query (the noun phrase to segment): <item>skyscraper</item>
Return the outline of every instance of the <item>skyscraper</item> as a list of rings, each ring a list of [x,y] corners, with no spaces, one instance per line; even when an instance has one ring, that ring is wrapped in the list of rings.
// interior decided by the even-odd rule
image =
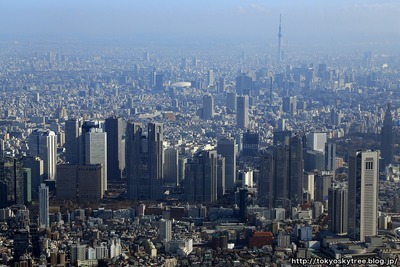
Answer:
[[[330,231],[336,234],[346,234],[348,225],[348,193],[346,189],[340,188],[329,188],[328,195],[328,207],[329,225]]]
[[[248,127],[249,121],[248,115],[249,111],[249,97],[246,95],[242,96],[238,96],[237,99],[237,114],[236,119],[237,123],[237,127],[240,128],[244,129]]]
[[[310,149],[322,152],[324,153],[325,151],[325,146],[327,139],[327,134],[323,132],[312,132],[308,134],[307,139],[307,145]]]
[[[242,156],[251,158],[258,157],[259,155],[259,148],[260,142],[259,133],[257,132],[250,132],[250,130],[247,130],[247,131],[243,133],[243,143]]]
[[[140,124],[132,122],[128,122],[126,130],[126,165],[128,188],[128,198],[134,200],[160,200],[163,196],[163,125],[159,123],[149,123],[147,136],[142,135],[143,130]]]
[[[274,160],[275,152],[275,147],[273,147],[261,154],[260,163],[260,170],[259,177],[257,185],[258,199],[258,203],[260,206],[267,207],[271,210],[274,206],[275,196],[275,183],[274,185],[275,179],[275,158]]]
[[[164,240],[167,242],[171,241],[172,237],[172,221],[170,220],[161,219],[159,222],[160,238],[161,241],[165,241]]]
[[[107,134],[107,176],[108,180],[119,181],[122,177],[122,172],[124,168],[123,150],[122,143],[122,118],[114,116],[105,119],[105,130]]]
[[[210,151],[200,151],[196,153],[191,161],[186,164],[185,185],[185,194],[188,201],[211,203],[217,200],[217,157],[217,153],[214,149]]]
[[[22,159],[23,167],[31,170],[31,186],[32,198],[37,200],[38,198],[38,189],[40,185],[40,184],[44,182],[44,166],[43,161],[41,158],[37,157],[23,157]]]
[[[234,112],[236,112],[237,108],[237,94],[234,92],[229,92],[227,93],[226,106],[227,108]]]
[[[86,161],[87,154],[86,137],[86,133],[90,133],[93,128],[94,130],[92,131],[99,131],[95,129],[101,129],[99,121],[95,120],[91,120],[93,121],[86,121],[82,122],[81,130],[80,133],[79,137],[78,148],[79,160],[77,164],[82,165],[86,164],[87,160]]]
[[[79,164],[79,137],[80,139],[82,128],[81,130],[82,125],[82,121],[77,119],[70,119],[65,122],[65,153],[66,161],[71,164]]]
[[[355,240],[365,241],[365,236],[375,236],[377,233],[377,228],[378,210],[377,206],[378,202],[378,198],[379,156],[379,151],[358,151],[349,157],[349,171],[348,194],[348,235]]]
[[[290,139],[290,161],[289,192],[292,205],[297,205],[302,203],[303,183],[304,162],[303,157],[303,145],[301,136],[297,135]]]
[[[391,111],[391,107],[390,103],[388,103],[387,108],[384,119],[383,126],[381,130],[381,149],[382,155],[384,162],[384,166],[388,165],[388,164],[392,163],[393,159],[393,123]]]
[[[57,166],[58,176],[56,181],[57,193],[57,197],[60,199],[75,199],[79,198],[81,200],[100,200],[103,196],[105,191],[103,181],[103,169],[101,164],[81,165],[62,164]]]
[[[330,142],[325,144],[325,170],[331,171],[335,171],[336,169],[336,144],[334,143],[330,143]]]
[[[164,184],[172,185],[175,186],[179,183],[178,164],[178,151],[175,147],[170,147],[164,150],[164,160],[163,168],[164,180]]]
[[[5,207],[9,205],[16,204],[24,204],[24,184],[22,163],[20,159],[12,157],[0,157],[0,179],[1,187],[0,206]]]
[[[214,115],[214,98],[211,94],[207,94],[203,96],[203,119],[212,119]]]
[[[107,171],[108,167],[107,158],[107,133],[101,131],[101,129],[95,128],[91,128],[90,131],[85,133],[85,165],[101,164],[103,169],[102,173],[103,177],[102,181],[102,185],[101,187],[105,190],[107,190]]]
[[[214,71],[212,70],[208,70],[207,77],[207,86],[210,87],[215,85]]]
[[[253,82],[252,78],[244,73],[242,73],[242,74],[236,77],[236,93],[239,95],[249,95],[249,93],[253,86]]]
[[[224,77],[220,77],[219,79],[218,88],[218,92],[220,93],[224,92],[226,86],[226,82]]]
[[[45,184],[41,184],[39,188],[39,226],[42,228],[49,228],[49,189]]]
[[[229,191],[233,191],[236,181],[236,147],[235,140],[233,139],[223,138],[218,140],[217,145],[217,153],[221,155],[221,156],[225,158],[225,189]]]
[[[31,134],[29,137],[29,151],[32,156],[36,156],[40,157],[43,161],[44,165],[44,179],[48,179],[53,180],[56,178],[57,151],[57,137],[53,131],[36,129]]]
[[[303,195],[303,180],[304,166],[302,146],[302,140],[301,136],[295,136],[289,139],[289,145],[279,143],[278,145],[271,147],[261,155],[259,179],[258,184],[258,198],[260,205],[271,208],[281,206],[286,207],[287,204],[291,203],[291,205],[296,206],[302,203]]]

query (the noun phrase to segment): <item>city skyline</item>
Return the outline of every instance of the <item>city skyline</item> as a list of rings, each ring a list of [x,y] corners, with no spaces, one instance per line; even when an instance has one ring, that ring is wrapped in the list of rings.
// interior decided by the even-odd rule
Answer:
[[[225,266],[276,266],[317,265],[397,265],[400,243],[400,34],[398,30],[400,3],[394,0],[304,1],[240,0],[200,1],[173,0],[59,1],[0,1],[0,57],[0,247],[2,264],[9,266]]]

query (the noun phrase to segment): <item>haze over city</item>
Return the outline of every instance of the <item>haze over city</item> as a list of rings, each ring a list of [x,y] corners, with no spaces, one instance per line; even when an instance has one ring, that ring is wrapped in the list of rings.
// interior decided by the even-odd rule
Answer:
[[[375,0],[303,1],[288,0],[280,1],[219,0],[189,1],[180,0],[130,1],[126,0],[108,1],[75,1],[44,1],[15,1],[1,0],[0,7],[1,38],[29,38],[33,40],[44,40],[61,41],[68,38],[99,41],[106,40],[140,42],[144,40],[164,43],[177,41],[182,42],[225,40],[244,43],[256,41],[272,46],[276,46],[276,34],[279,14],[282,14],[284,31],[283,42],[291,46],[305,45],[312,46],[353,45],[360,44],[365,46],[388,45],[393,46],[399,44],[400,36],[400,19],[398,15],[400,11],[400,3],[395,0],[379,1]]]

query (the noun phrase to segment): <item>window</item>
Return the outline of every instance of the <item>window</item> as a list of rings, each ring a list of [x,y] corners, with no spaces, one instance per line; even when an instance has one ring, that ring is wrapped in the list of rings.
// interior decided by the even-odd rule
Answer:
[[[373,167],[373,161],[367,161],[365,167],[366,170],[373,170],[374,165]]]

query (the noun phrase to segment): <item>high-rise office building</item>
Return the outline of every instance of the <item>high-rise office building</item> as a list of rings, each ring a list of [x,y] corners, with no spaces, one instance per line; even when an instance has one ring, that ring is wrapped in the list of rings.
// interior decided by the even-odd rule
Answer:
[[[274,204],[276,205],[277,200],[285,200],[289,199],[289,187],[290,161],[289,163],[290,157],[290,151],[289,146],[283,145],[278,145],[275,149],[275,168],[274,177],[270,177],[274,179],[275,193],[275,200]]]
[[[237,94],[234,92],[228,92],[227,95],[226,103],[226,107],[232,111],[232,112],[236,112],[237,108]]]
[[[210,87],[215,85],[215,81],[214,72],[213,70],[208,70],[207,77],[207,86]]]
[[[98,200],[102,199],[104,195],[105,187],[103,181],[104,173],[103,164],[90,164],[92,165],[77,166],[77,178],[78,198],[84,200]]]
[[[242,156],[251,158],[258,157],[259,155],[259,148],[260,142],[259,133],[257,132],[250,132],[248,129],[243,135],[243,141]]]
[[[49,220],[49,189],[45,184],[41,184],[39,188],[39,227],[48,229],[50,225]]]
[[[217,166],[218,162],[217,151],[212,150],[210,151],[200,151],[196,153],[191,161],[186,164],[185,185],[185,194],[188,201],[211,203],[217,200],[217,178],[218,168]]]
[[[57,151],[57,137],[53,131],[35,129],[29,137],[29,149],[30,155],[39,157],[43,160],[44,166],[44,179],[48,179],[53,180],[56,178]]]
[[[330,171],[335,171],[336,169],[336,144],[334,143],[329,142],[325,144],[325,170]]]
[[[236,181],[236,147],[235,140],[233,139],[223,138],[218,140],[217,145],[217,153],[223,157],[225,158],[225,190],[231,191],[231,193],[234,189],[234,188]]]
[[[65,122],[65,153],[66,161],[70,164],[79,164],[79,157],[80,153],[79,148],[79,144],[82,128],[82,121],[78,119],[70,119]]]
[[[302,203],[303,197],[303,175],[304,171],[303,166],[302,140],[301,136],[295,136],[289,139],[289,145],[281,144],[271,147],[261,155],[259,179],[258,180],[258,196],[259,204],[270,208],[282,206],[286,208],[288,204],[295,206]]]
[[[107,171],[108,167],[107,156],[107,133],[101,131],[101,129],[95,128],[91,128],[90,131],[85,134],[85,165],[101,164],[103,170],[102,174],[103,176],[102,183],[101,187],[107,190]]]
[[[290,139],[292,135],[292,132],[290,131],[275,131],[273,135],[273,145],[275,145],[275,146],[279,144],[284,145],[289,145]]]
[[[24,256],[25,254],[29,253],[29,249],[31,245],[29,231],[26,229],[19,229],[14,233],[13,244],[14,255],[14,260],[16,263],[20,261],[20,258]],[[19,266],[24,266],[21,262]],[[26,266],[28,266],[28,263],[26,263]]]
[[[80,132],[78,148],[79,160],[77,164],[82,165],[86,164],[87,161],[86,156],[87,158],[86,152],[87,154],[86,137],[86,133],[88,133],[92,131],[101,131],[100,122],[96,120],[91,120],[93,121],[86,121],[82,122],[81,130]]]
[[[23,168],[23,200],[25,205],[29,204],[32,200],[32,196],[31,175],[31,169],[27,168]]]
[[[308,134],[307,139],[307,145],[310,149],[322,152],[323,154],[325,151],[325,145],[327,141],[327,137],[326,133],[318,132],[312,132]]]
[[[348,193],[346,189],[340,188],[329,188],[328,195],[328,206],[329,228],[332,233],[343,235],[347,233],[348,221]]]
[[[328,199],[328,195],[329,189],[332,188],[333,175],[327,173],[322,172],[316,175],[315,176],[315,199],[320,202],[325,203]]]
[[[211,95],[213,94],[207,94],[203,96],[203,119],[212,119],[214,115],[214,97]]]
[[[226,177],[225,170],[226,170],[225,166],[225,162],[226,162],[224,157],[220,155],[218,155],[217,166],[217,199],[218,199],[222,198],[225,193],[226,189]]]
[[[164,174],[164,184],[167,185],[175,186],[180,183],[179,182],[178,164],[178,151],[175,147],[170,147],[164,150],[163,176]]]
[[[128,187],[128,198],[135,200],[160,200],[163,196],[163,125],[159,123],[149,123],[147,136],[142,135],[143,131],[141,124],[132,122],[128,122],[126,130],[126,167]]]
[[[384,161],[384,166],[388,165],[388,164],[392,163],[393,159],[393,121],[391,111],[391,106],[389,102],[386,110],[383,125],[380,136],[381,136],[381,154]]]
[[[32,198],[37,200],[38,198],[38,189],[40,185],[40,184],[44,182],[44,167],[43,160],[39,157],[23,157],[22,160],[23,167],[31,170],[31,186]]]
[[[103,198],[105,189],[103,183],[103,171],[102,164],[82,165],[61,164],[57,166],[58,176],[56,182],[57,194],[57,198],[62,199],[69,199],[92,200],[99,200]]]
[[[122,141],[122,118],[114,116],[105,119],[105,130],[107,134],[107,180],[117,181],[122,178],[122,172],[124,168],[124,159]]]
[[[283,97],[282,102],[282,110],[287,113],[294,114],[296,114],[297,110],[297,97],[295,96],[285,96],[287,97]]]
[[[219,80],[218,87],[218,91],[221,93],[225,91],[226,86],[226,82],[224,77],[220,77]]]
[[[302,198],[307,200],[305,201],[311,201],[315,199],[315,174],[310,172],[308,173],[304,173],[303,183],[303,187],[308,196],[309,197],[305,198],[304,197]]]
[[[155,82],[154,86],[156,90],[161,91],[165,90],[164,89],[164,74],[162,73],[157,73],[155,76]]]
[[[77,194],[78,190],[77,185],[77,178],[76,171],[78,165],[66,164],[61,164],[57,165],[57,177],[56,184],[57,194],[57,198],[62,199],[73,199],[77,198]]]
[[[259,206],[267,207],[271,210],[274,206],[275,196],[275,183],[274,185],[275,179],[275,158],[274,160],[275,152],[275,147],[273,147],[263,153],[260,158],[260,172],[258,178],[259,178],[257,183],[258,201]]]
[[[242,73],[242,74],[236,77],[236,93],[239,95],[249,95],[249,93],[251,90],[253,86],[253,82],[252,78],[244,73]]]
[[[162,219],[159,221],[160,239],[162,241],[166,240],[164,241],[168,242],[171,241],[172,237],[172,221],[167,219]]]
[[[366,236],[373,236],[377,235],[378,203],[378,195],[379,159],[379,151],[358,151],[349,157],[348,207],[348,234],[352,239],[357,240],[364,241]]]
[[[24,195],[24,177],[22,164],[21,159],[16,158],[12,157],[0,157],[0,181],[1,185],[0,203],[0,207],[6,207],[13,204],[18,204],[22,205],[25,204]]]
[[[249,113],[249,98],[247,95],[237,96],[237,115],[236,117],[237,127],[240,128],[244,129],[248,127],[249,121],[248,115]]]
[[[303,199],[302,195],[303,191],[303,176],[304,170],[303,149],[302,136],[297,135],[290,139],[290,149],[289,153],[290,157],[290,163],[289,190],[290,198],[292,205],[297,205],[301,204]]]

